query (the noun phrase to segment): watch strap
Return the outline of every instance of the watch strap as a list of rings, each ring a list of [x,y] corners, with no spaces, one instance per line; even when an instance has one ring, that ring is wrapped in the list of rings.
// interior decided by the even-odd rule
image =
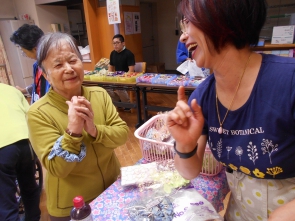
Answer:
[[[187,159],[195,155],[196,152],[198,148],[198,143],[196,146],[192,151],[188,153],[184,153],[180,152],[176,149],[176,142],[174,142],[174,149],[176,153],[177,154],[178,154],[180,158],[185,159]]]
[[[67,127],[66,132],[66,133],[73,137],[81,137],[82,135],[83,134],[78,134],[71,132]]]

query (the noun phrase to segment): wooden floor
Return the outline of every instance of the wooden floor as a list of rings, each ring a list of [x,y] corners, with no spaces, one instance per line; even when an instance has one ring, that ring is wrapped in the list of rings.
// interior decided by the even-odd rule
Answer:
[[[119,114],[122,119],[126,122],[130,129],[127,142],[123,145],[117,148],[115,152],[122,166],[127,166],[134,165],[138,160],[142,158],[141,150],[140,148],[138,139],[134,135],[134,131],[136,130],[135,126],[137,122],[136,110],[132,111],[132,113],[128,112],[124,112],[122,109],[118,109]],[[149,93],[148,96],[148,101],[149,105],[158,105],[170,107],[174,107],[176,103],[177,97],[176,95],[155,94]],[[41,221],[50,221],[46,207],[46,196],[44,186],[42,191],[40,203],[41,215]],[[44,184],[45,182],[46,170],[43,168],[44,180]],[[155,112],[149,112],[150,115],[154,115],[158,113]]]

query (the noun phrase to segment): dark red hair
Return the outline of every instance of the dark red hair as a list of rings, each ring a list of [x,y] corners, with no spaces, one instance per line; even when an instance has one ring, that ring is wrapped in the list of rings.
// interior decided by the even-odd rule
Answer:
[[[178,7],[178,11],[200,30],[211,40],[215,48],[218,52],[227,44],[233,44],[238,50],[248,45],[257,45],[260,32],[266,20],[267,4],[265,0],[181,0]]]

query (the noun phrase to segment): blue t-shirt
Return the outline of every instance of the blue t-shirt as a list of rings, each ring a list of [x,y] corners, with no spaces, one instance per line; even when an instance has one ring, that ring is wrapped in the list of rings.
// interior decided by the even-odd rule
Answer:
[[[186,47],[185,43],[183,43],[179,41],[178,42],[176,52],[176,58],[177,64],[181,64],[182,62],[187,61],[185,60],[189,57],[189,53],[187,48]]]
[[[249,98],[243,106],[236,110],[229,112],[223,124],[223,134],[218,134],[219,123],[216,108],[216,95],[214,74],[208,77],[192,94],[189,100],[189,104],[194,97],[202,108],[205,119],[205,123],[203,134],[207,134],[209,145],[216,159],[234,170],[239,171],[256,178],[277,179],[295,177],[295,78],[295,59],[262,54],[262,64],[256,81]],[[218,103],[220,118],[223,119],[227,110],[219,101]]]

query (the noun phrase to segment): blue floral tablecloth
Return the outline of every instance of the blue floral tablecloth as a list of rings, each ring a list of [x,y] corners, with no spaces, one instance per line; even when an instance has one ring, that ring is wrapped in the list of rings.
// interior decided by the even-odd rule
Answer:
[[[95,221],[113,221],[130,220],[128,217],[126,207],[129,203],[135,199],[139,198],[139,191],[136,186],[124,187],[121,186],[121,180],[120,178],[115,182],[105,191],[94,200],[90,204],[92,210],[92,214]],[[192,181],[195,189],[214,206],[217,211],[223,210],[223,201],[226,195],[229,191],[228,185],[226,179],[224,168],[218,175],[214,176],[208,176],[200,175]]]

